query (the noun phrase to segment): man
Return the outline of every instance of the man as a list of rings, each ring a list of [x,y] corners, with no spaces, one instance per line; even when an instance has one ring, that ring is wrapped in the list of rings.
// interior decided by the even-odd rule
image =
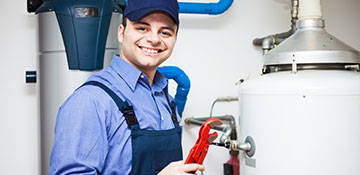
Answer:
[[[119,26],[118,33],[118,39],[121,44],[120,55],[115,55],[109,67],[91,76],[87,82],[73,93],[59,109],[55,131],[55,141],[51,156],[50,169],[50,174],[116,174],[120,175],[127,174],[189,174],[198,170],[203,171],[205,167],[195,164],[184,165],[182,159],[181,136],[181,129],[177,123],[180,119],[172,100],[167,91],[167,79],[157,71],[157,67],[170,57],[176,41],[179,22],[178,15],[178,4],[176,0],[129,0],[124,13],[124,23]]]

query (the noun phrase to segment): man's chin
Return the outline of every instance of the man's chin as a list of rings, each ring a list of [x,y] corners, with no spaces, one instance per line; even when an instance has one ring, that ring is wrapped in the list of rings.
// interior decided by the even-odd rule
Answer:
[[[142,68],[143,69],[150,70],[155,69],[161,64],[148,62],[144,62],[137,65],[137,66]]]

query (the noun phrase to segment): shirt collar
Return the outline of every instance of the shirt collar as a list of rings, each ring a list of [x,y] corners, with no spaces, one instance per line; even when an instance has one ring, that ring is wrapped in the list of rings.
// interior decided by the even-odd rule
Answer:
[[[154,78],[152,87],[155,92],[159,92],[163,91],[166,86],[167,88],[168,83],[168,79],[158,71],[157,70]]]
[[[142,72],[124,60],[119,57],[119,55],[115,54],[111,62],[110,66],[127,84],[132,90],[133,91],[134,91],[139,78],[142,73]]]
[[[127,62],[121,58],[120,59],[119,55],[115,54],[111,62],[110,66],[119,76],[123,78],[123,79],[132,90],[133,91],[134,91],[137,84],[141,75],[145,76],[146,78],[146,75],[132,65]],[[157,70],[154,78],[152,87],[155,92],[161,92],[166,87],[168,83],[168,79],[159,72]]]

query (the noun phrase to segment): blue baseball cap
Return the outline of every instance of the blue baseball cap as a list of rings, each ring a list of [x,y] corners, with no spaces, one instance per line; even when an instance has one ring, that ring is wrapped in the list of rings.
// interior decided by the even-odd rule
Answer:
[[[140,19],[149,13],[156,11],[161,11],[165,12],[170,15],[176,24],[179,25],[179,6],[177,0],[128,0],[128,4],[124,12],[124,17],[125,17],[132,21],[136,21]]]

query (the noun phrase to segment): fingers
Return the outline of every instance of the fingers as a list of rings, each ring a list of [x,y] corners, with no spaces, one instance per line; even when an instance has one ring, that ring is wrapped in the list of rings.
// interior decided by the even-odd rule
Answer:
[[[204,171],[205,169],[205,167],[201,165],[192,163],[193,164],[184,164],[184,161],[177,161],[171,163],[162,170],[161,171],[158,175],[181,175],[195,175],[195,172],[198,171]]]
[[[183,160],[179,160],[181,161],[171,162],[174,164],[178,165],[182,165],[186,162]]]
[[[199,170],[200,171],[204,171],[205,169],[205,167],[201,165],[197,164],[185,164],[184,167],[184,171],[187,172],[195,172]]]

